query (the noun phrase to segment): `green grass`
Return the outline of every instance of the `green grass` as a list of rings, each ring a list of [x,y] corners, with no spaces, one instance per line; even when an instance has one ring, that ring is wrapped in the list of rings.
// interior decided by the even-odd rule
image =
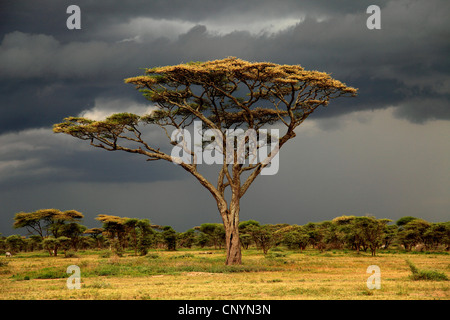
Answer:
[[[0,262],[0,267],[4,267],[8,266],[9,263],[10,262],[5,259],[1,259]]]
[[[243,265],[225,266],[225,251],[209,249],[213,254],[205,254],[199,249],[170,251],[152,250],[145,256],[140,256],[128,251],[121,257],[105,254],[106,250],[93,250],[89,252],[77,252],[77,257],[65,258],[63,252],[56,257],[35,252],[21,253],[10,259],[1,259],[6,265],[0,268],[0,299],[301,299],[450,299],[450,291],[446,275],[450,269],[450,257],[446,255],[409,255],[380,252],[376,258],[365,252],[356,255],[353,251],[335,250],[321,252],[312,249],[301,252],[284,248],[281,250],[271,250],[265,255],[254,247],[243,251]],[[382,273],[382,286],[380,290],[368,290],[366,286],[368,265],[379,265]],[[72,274],[66,274],[68,265],[78,265],[81,270],[82,290],[67,290],[66,279]],[[405,259],[410,259],[415,263],[405,264]]]
[[[83,261],[81,265],[83,270],[83,277],[113,276],[118,277],[137,277],[155,275],[172,274],[179,274],[185,272],[225,273],[248,272],[271,271],[277,270],[277,266],[287,263],[284,261],[262,261],[259,263],[252,263],[230,266],[225,265],[225,261],[223,257],[202,257],[189,253],[185,253],[181,255],[163,256],[151,252],[148,256],[140,257],[122,258],[115,256],[108,259],[104,258],[99,258],[97,262],[91,262]],[[69,276],[64,267],[47,267],[41,269],[30,271],[25,270],[12,275],[11,278],[17,280],[40,279],[53,279],[66,278]],[[100,257],[105,256],[101,253]]]
[[[434,270],[421,270],[416,267],[410,260],[406,260],[406,261],[409,266],[412,273],[411,278],[413,280],[423,280],[442,281],[447,281],[449,280],[445,273]]]
[[[48,267],[39,270],[35,270],[33,271],[15,274],[11,276],[11,279],[16,280],[21,280],[42,279],[53,279],[66,278],[70,276],[64,271],[66,270],[61,270],[61,268],[55,267]]]
[[[188,263],[177,264],[163,263],[157,263],[159,264],[148,263],[136,265],[137,264],[107,264],[101,265],[83,275],[86,277],[107,276],[129,276],[136,277],[152,275],[175,274],[179,274],[185,272],[225,273],[246,272],[255,272],[268,270],[269,269],[261,266],[244,265],[226,266],[221,264],[211,263],[192,264]]]

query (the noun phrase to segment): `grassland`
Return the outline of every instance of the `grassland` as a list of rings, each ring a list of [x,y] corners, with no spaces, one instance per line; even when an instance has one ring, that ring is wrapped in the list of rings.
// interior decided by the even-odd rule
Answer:
[[[359,253],[338,250],[322,252],[313,250],[300,253],[284,249],[272,252],[265,256],[255,249],[243,250],[243,264],[238,266],[224,266],[225,255],[223,250],[212,250],[210,254],[202,250],[191,249],[172,252],[164,251],[152,251],[146,257],[134,256],[132,252],[128,252],[122,257],[108,256],[107,251],[93,251],[77,252],[76,257],[66,258],[62,255],[50,258],[46,252],[20,253],[11,258],[0,257],[0,299],[6,300],[25,299],[93,299],[97,300],[136,299],[221,299],[225,300],[236,299],[281,300],[298,299],[405,300],[414,299],[422,300],[435,299],[448,300],[450,297],[449,280],[414,280],[407,260],[422,270],[433,270],[448,276],[450,272],[450,255],[436,253],[424,254],[380,252],[377,257],[371,257],[369,253]],[[65,272],[69,265],[78,265],[81,271],[81,289],[69,290],[65,284],[69,275]],[[370,275],[366,271],[369,265],[378,265],[381,271],[381,289],[367,289],[367,280]]]

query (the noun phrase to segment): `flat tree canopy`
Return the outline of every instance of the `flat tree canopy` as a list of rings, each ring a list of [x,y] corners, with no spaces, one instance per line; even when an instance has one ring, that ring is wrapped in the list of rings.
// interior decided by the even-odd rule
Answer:
[[[84,218],[83,214],[75,210],[62,211],[58,209],[41,209],[34,212],[20,212],[15,214],[13,228],[26,228],[30,234],[37,233],[41,238],[47,237],[49,232],[52,232],[55,237],[57,236],[56,232],[63,223],[68,222],[73,222]]]
[[[327,106],[330,100],[342,96],[355,96],[357,90],[333,78],[327,73],[316,71],[308,71],[299,65],[283,65],[267,62],[250,62],[232,57],[226,59],[202,62],[191,62],[178,65],[150,68],[142,75],[125,79],[125,83],[134,84],[155,107],[154,111],[145,115],[126,113],[115,114],[102,121],[96,121],[80,117],[68,117],[61,123],[54,125],[54,132],[68,134],[80,139],[90,141],[91,145],[111,151],[120,150],[143,155],[149,160],[164,160],[177,163],[196,178],[212,195],[215,199],[225,227],[227,251],[227,264],[241,264],[241,256],[239,240],[239,216],[240,200],[255,179],[270,162],[284,144],[295,136],[294,130],[315,110],[320,106]],[[211,130],[221,135],[222,140],[218,140],[218,148],[227,151],[222,154],[224,160],[218,170],[218,178],[216,183],[208,180],[199,171],[199,159],[194,149],[183,138],[180,144],[189,157],[188,161],[183,161],[161,150],[162,146],[154,144],[151,138],[144,138],[144,125],[159,126],[166,135],[170,144],[177,145],[178,141],[170,132],[191,128],[194,121],[200,121],[204,130]],[[263,135],[263,129],[271,125],[278,125],[283,127],[284,132],[277,137],[268,137],[276,142],[277,148],[270,151],[265,158],[246,162],[236,160],[242,156],[249,161],[251,154],[247,152],[242,153],[239,144],[232,143],[231,157],[232,161],[228,161],[227,131],[236,129],[253,130],[260,139]],[[264,147],[256,142],[257,148]],[[245,142],[249,143],[249,138],[245,137]],[[230,190],[227,197],[225,190]]]

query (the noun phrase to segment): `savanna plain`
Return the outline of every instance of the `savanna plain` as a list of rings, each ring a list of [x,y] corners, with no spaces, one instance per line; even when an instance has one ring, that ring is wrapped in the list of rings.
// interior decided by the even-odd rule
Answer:
[[[93,250],[79,251],[71,257],[60,255],[54,257],[45,252],[25,252],[9,257],[0,257],[0,299],[5,300],[75,300],[133,300],[137,299],[164,300],[181,299],[266,300],[307,300],[311,299],[328,300],[448,300],[450,296],[448,279],[417,279],[412,272],[411,265],[418,269],[438,273],[447,277],[450,272],[450,255],[446,252],[441,253],[425,252],[403,252],[379,251],[374,258],[368,253],[343,250],[320,251],[314,250],[293,251],[286,248],[276,248],[265,255],[259,250],[251,248],[243,251],[243,265],[225,266],[225,250],[180,249],[176,251],[152,250],[145,256],[138,256],[126,251],[122,256],[111,255],[109,251]],[[80,268],[81,289],[68,289],[67,280],[72,274],[67,273],[67,267],[74,264]],[[367,272],[367,267],[377,265],[380,270],[381,289],[369,289],[367,283],[372,274]]]

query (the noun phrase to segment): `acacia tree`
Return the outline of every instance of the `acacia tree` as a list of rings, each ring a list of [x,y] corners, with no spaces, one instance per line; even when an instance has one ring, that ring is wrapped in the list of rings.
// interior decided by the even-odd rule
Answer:
[[[154,234],[155,232],[152,228],[151,223],[150,225],[150,220],[146,219],[139,219],[136,226],[138,230],[139,235],[138,238],[138,247],[140,255],[146,255],[148,252],[148,248],[155,242],[154,238]]]
[[[73,250],[77,251],[78,249],[79,244],[83,241],[83,234],[86,230],[88,228],[84,226],[74,222],[66,224],[62,228],[62,233],[61,231],[62,236],[64,236],[70,239],[70,244]]]
[[[135,255],[137,255],[138,246],[137,231],[137,225],[139,220],[135,218],[128,218],[124,223],[124,225],[131,236],[132,238],[132,245],[134,249]]]
[[[271,225],[258,225],[252,224],[247,226],[246,230],[250,234],[257,246],[262,250],[264,254],[267,254],[269,249],[274,245],[274,227]]]
[[[249,231],[249,227],[253,225],[257,226],[261,226],[259,222],[254,220],[248,220],[239,223],[239,228],[240,240],[241,244],[244,249],[248,249],[252,242],[254,241]]]
[[[35,233],[43,239],[48,239],[49,234],[55,238],[55,239],[63,235],[63,231],[69,231],[70,228],[80,229],[80,233],[84,227],[78,225],[76,222],[84,218],[83,214],[75,210],[61,211],[57,209],[41,209],[34,212],[28,212],[30,213],[23,212],[15,213],[13,228],[26,228],[31,235]],[[57,256],[58,245],[57,241],[52,242],[47,240],[46,247],[51,255]],[[50,244],[54,246],[51,249]],[[71,227],[67,225],[71,223]]]
[[[167,250],[171,251],[175,251],[177,246],[177,234],[175,230],[170,226],[164,226],[162,229],[162,235],[165,243],[167,247]]]
[[[125,222],[130,218],[124,217],[113,216],[111,215],[99,214],[95,219],[100,221],[104,224],[102,228],[104,233],[108,238],[110,242],[110,250],[115,252],[116,254],[121,255],[125,247],[124,240],[126,233],[126,229]]]
[[[102,238],[102,234],[104,230],[101,228],[92,228],[84,231],[84,234],[87,234],[91,236],[91,237],[96,243],[98,250],[101,247],[100,242]]]
[[[57,209],[41,209],[34,212],[20,212],[15,214],[13,228],[17,229],[20,228],[26,228],[30,234],[38,234],[42,238],[44,238],[51,234],[55,237],[60,236],[61,231],[65,224],[65,223],[78,221],[84,218],[83,214],[75,210],[61,211]]]
[[[54,133],[65,133],[80,139],[90,141],[91,145],[111,151],[119,150],[143,155],[149,160],[163,160],[176,163],[193,176],[211,193],[215,200],[225,228],[227,253],[226,264],[241,264],[241,251],[239,237],[239,221],[240,201],[256,178],[269,164],[278,151],[286,142],[295,137],[295,129],[312,113],[320,106],[326,106],[330,100],[342,96],[355,96],[357,90],[334,79],[327,73],[315,71],[307,71],[299,65],[282,65],[266,62],[250,62],[230,57],[225,59],[203,62],[197,62],[147,69],[144,75],[125,79],[126,83],[134,84],[157,109],[149,114],[141,116],[128,113],[115,114],[101,122],[79,117],[67,117],[64,122],[54,125]],[[201,121],[202,130],[210,130],[221,135],[222,139],[216,146],[226,151],[222,155],[224,161],[219,165],[217,183],[208,180],[200,171],[200,161],[195,150],[182,139],[182,147],[188,159],[183,161],[163,151],[160,146],[145,138],[141,125],[159,126],[166,134],[171,144],[176,144],[176,140],[169,130],[183,130],[191,126],[194,121]],[[280,125],[284,131],[276,138],[277,148],[269,152],[266,157],[245,163],[237,161],[239,157],[250,158],[250,152],[239,153],[243,150],[233,141],[231,150],[227,149],[227,131],[239,129],[253,129],[259,137],[264,135],[263,129],[271,125]]]
[[[361,241],[370,248],[372,256],[376,256],[376,251],[383,243],[383,238],[386,225],[393,220],[387,219],[377,219],[371,216],[367,216],[363,217],[355,217],[352,221],[354,232]]]
[[[220,249],[224,239],[225,234],[224,229],[222,225],[217,223],[205,223],[200,226],[199,231],[207,235],[208,235],[209,239],[213,244],[215,249],[219,248]]]
[[[309,242],[309,237],[304,227],[302,226],[294,225],[292,226],[286,227],[283,231],[284,235],[283,242],[291,248],[299,248],[301,252],[302,251],[306,248]]]

